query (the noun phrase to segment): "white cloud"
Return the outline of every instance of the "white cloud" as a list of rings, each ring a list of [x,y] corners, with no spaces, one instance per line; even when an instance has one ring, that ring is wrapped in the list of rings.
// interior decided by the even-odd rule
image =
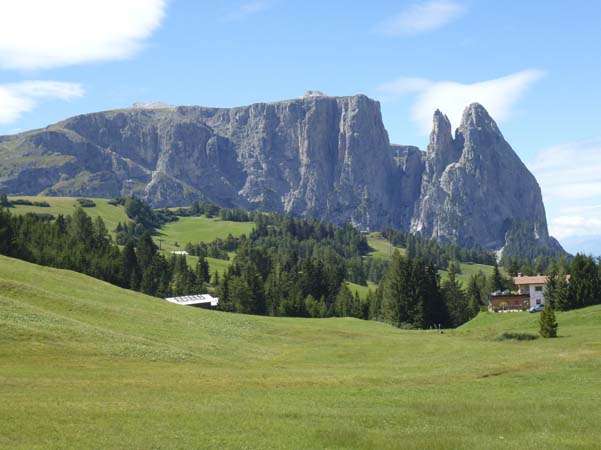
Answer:
[[[582,200],[594,198],[601,198],[601,138],[587,140],[561,144],[538,152],[529,167],[536,176],[543,190],[543,194],[551,200],[554,199],[566,201]]]
[[[41,101],[52,99],[69,100],[84,95],[84,90],[79,84],[49,81],[25,81],[23,82],[0,85],[0,124],[5,124],[12,123],[19,119],[23,113],[33,110]]]
[[[166,0],[54,0],[50,1],[30,0],[3,1],[0,8],[0,68],[9,69],[43,69],[92,62],[127,58],[133,55],[143,46],[144,42],[160,24],[165,14]]]
[[[594,210],[590,210],[585,207],[580,211],[571,213],[570,215],[560,215],[552,218],[549,227],[552,235],[559,239],[588,236],[597,236],[601,237],[601,208]]]
[[[241,20],[264,11],[270,6],[270,2],[267,0],[248,0],[241,3],[233,10],[224,16],[223,20],[226,22],[233,22]]]
[[[529,166],[540,184],[547,209],[554,212],[551,218],[549,226],[551,234],[559,238],[573,238],[585,236],[596,236],[601,237],[601,137],[592,139],[561,144],[538,152]]]
[[[484,106],[495,120],[501,122],[510,117],[514,105],[522,96],[530,85],[544,76],[544,72],[537,70],[525,70],[501,78],[468,84],[448,81],[438,82],[420,78],[402,78],[381,85],[377,89],[383,93],[386,99],[392,99],[411,94],[418,96],[412,107],[412,117],[419,125],[422,132],[427,135],[431,130],[433,112],[438,108],[448,116],[453,126],[458,126],[465,107],[474,102],[479,102]]]
[[[385,20],[378,25],[377,29],[380,33],[391,36],[412,35],[435,30],[461,17],[465,12],[464,6],[454,1],[448,0],[432,0],[428,1],[416,2],[410,5],[398,14]]]

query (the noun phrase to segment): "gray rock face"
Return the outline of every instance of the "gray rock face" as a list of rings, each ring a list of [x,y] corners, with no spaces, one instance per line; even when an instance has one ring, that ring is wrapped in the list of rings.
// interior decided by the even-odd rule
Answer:
[[[412,232],[430,236],[444,242],[451,242],[468,247],[479,245],[488,249],[498,249],[504,246],[506,234],[513,223],[530,223],[532,228],[532,239],[544,242],[549,239],[545,212],[540,188],[536,180],[503,137],[496,124],[483,107],[476,103],[467,107],[453,139],[449,119],[438,111],[434,115],[434,125],[428,147],[419,203],[410,228]]]
[[[21,195],[36,194],[109,197],[134,194],[145,198],[156,206],[187,206],[192,200],[204,198],[223,206],[270,210],[317,218],[336,223],[352,222],[357,228],[374,230],[389,226],[406,229],[445,241],[494,249],[502,248],[509,221],[519,219],[533,224],[534,232],[544,238],[548,237],[544,208],[537,182],[503,138],[495,123],[480,105],[471,105],[466,111],[461,125],[453,138],[449,120],[438,110],[434,116],[434,128],[426,154],[416,147],[391,145],[381,117],[379,103],[362,95],[347,97],[329,97],[319,92],[310,92],[299,99],[227,109],[147,104],[128,109],[81,115],[40,130],[0,138],[0,191]]]

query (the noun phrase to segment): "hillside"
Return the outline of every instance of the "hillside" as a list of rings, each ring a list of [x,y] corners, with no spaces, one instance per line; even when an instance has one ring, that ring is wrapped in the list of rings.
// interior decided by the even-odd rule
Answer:
[[[19,199],[26,200],[33,202],[47,202],[50,206],[44,207],[25,205],[16,205],[10,209],[12,213],[19,214],[33,213],[42,214],[51,214],[55,216],[62,214],[66,216],[72,214],[76,206],[79,206],[76,197],[60,197],[38,196],[18,196],[14,197],[9,197],[9,200]],[[100,216],[104,221],[111,234],[119,222],[125,223],[128,219],[123,206],[117,205],[116,206],[108,204],[109,199],[94,198],[90,198],[97,206],[85,208],[86,213],[93,218]]]
[[[168,223],[161,228],[155,238],[156,243],[161,245],[161,249],[167,254],[173,251],[184,250],[187,243],[211,242],[217,239],[224,239],[230,234],[236,238],[244,234],[248,236],[254,227],[254,222],[239,222],[225,221],[218,218],[208,218],[204,216],[193,216],[191,217],[180,217],[177,221]],[[75,197],[19,196],[8,199],[22,199],[34,202],[46,202],[51,206],[45,207],[22,205],[17,205],[10,211],[16,214],[23,214],[28,212],[52,214],[56,216],[60,214],[69,215],[78,204]],[[124,223],[128,220],[123,207],[119,205],[115,206],[108,204],[109,199],[91,198],[97,205],[93,207],[84,209],[91,217],[101,216],[112,234],[118,222]],[[406,248],[394,247],[380,232],[372,232],[367,237],[369,245],[372,249],[368,256],[388,260],[395,249],[406,255]],[[459,281],[464,282],[473,274],[481,271],[487,276],[492,273],[492,266],[468,263],[460,263],[461,272],[457,277]],[[211,275],[216,271],[223,275],[232,261],[208,257]],[[352,292],[357,291],[362,299],[367,295],[368,287],[349,283]],[[186,256],[190,267],[196,267],[197,258],[193,256]],[[441,277],[446,278],[446,270],[440,270]],[[375,283],[369,282],[369,287],[375,290]]]
[[[240,222],[224,221],[218,218],[202,217],[182,217],[177,221],[166,224],[159,231],[155,239],[165,253],[184,249],[188,242],[197,243],[202,241],[207,243],[219,238],[224,239],[230,234],[235,237],[250,233],[255,225],[251,222]],[[75,207],[79,205],[75,197],[20,196],[19,196],[17,197],[9,197],[10,200],[21,199],[33,202],[47,202],[49,206],[45,207],[26,205],[16,205],[9,210],[15,214],[37,213],[35,214],[71,215]],[[85,212],[93,218],[101,216],[114,238],[114,230],[119,222],[124,223],[129,220],[122,205],[115,206],[108,203],[110,199],[90,198],[97,206],[85,208]],[[212,275],[215,271],[222,273],[229,267],[230,261],[207,257]],[[192,267],[196,266],[197,258],[193,256],[187,256],[188,262]]]
[[[82,448],[307,448],[374,448],[435,449],[450,448],[525,449],[594,448],[601,438],[598,424],[601,419],[599,365],[601,358],[601,307],[558,314],[561,339],[524,342],[496,341],[493,336],[505,329],[536,331],[536,316],[526,314],[484,315],[454,332],[404,331],[379,323],[349,319],[279,319],[190,309],[121,289],[76,273],[41,267],[0,256],[0,387],[1,447],[15,449]]]

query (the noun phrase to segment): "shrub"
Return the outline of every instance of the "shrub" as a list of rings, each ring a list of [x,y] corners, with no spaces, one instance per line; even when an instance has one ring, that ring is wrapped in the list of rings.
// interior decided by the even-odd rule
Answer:
[[[48,202],[44,201],[39,202],[35,201],[31,203],[33,204],[31,205],[38,207],[50,207],[50,204]]]
[[[120,197],[109,200],[107,203],[110,205],[115,206],[123,206],[125,203],[125,199]]]
[[[534,334],[526,333],[509,332],[505,332],[500,335],[496,338],[499,341],[509,340],[526,341],[538,339],[538,336]]]
[[[96,205],[97,204],[93,201],[89,199],[83,198],[80,198],[76,199],[80,206],[84,208],[95,207]]]
[[[544,338],[553,338],[557,337],[558,322],[557,323],[552,302],[547,302],[540,316],[539,315],[540,335]]]
[[[18,205],[33,206],[33,204],[31,201],[23,199],[15,199],[10,202],[14,205]]]

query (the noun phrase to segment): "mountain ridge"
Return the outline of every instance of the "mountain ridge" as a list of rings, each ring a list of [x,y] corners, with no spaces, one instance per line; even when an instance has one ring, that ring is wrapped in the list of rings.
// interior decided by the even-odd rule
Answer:
[[[186,106],[135,107],[78,115],[41,129],[0,138],[0,190],[15,195],[48,195],[110,197],[122,195],[139,195],[157,206],[180,206],[202,198],[223,206],[271,210],[339,223],[350,222],[360,229],[375,230],[390,226],[411,231],[448,242],[494,250],[502,249],[513,222],[531,224],[533,241],[546,248],[561,251],[560,245],[549,236],[539,185],[503,137],[496,124],[480,104],[469,105],[454,137],[448,119],[440,110],[434,113],[433,130],[426,153],[414,146],[391,144],[383,123],[379,103],[362,94],[337,98],[313,92],[301,98],[229,108]],[[486,200],[477,192],[490,194]]]

